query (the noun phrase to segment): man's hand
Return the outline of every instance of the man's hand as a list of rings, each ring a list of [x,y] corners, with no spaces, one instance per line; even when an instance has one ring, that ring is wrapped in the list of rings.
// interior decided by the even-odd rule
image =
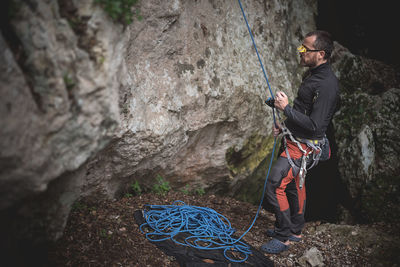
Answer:
[[[284,92],[280,91],[279,90],[276,94],[275,99],[275,107],[280,110],[283,111],[284,109],[288,104],[288,98]]]
[[[272,131],[274,137],[276,137],[282,132],[280,124],[277,122],[277,125],[276,125],[278,128],[275,127],[275,123]]]

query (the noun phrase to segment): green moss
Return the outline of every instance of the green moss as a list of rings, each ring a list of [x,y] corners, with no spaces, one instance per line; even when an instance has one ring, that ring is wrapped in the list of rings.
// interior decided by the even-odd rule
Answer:
[[[350,93],[354,92],[355,88],[361,88],[366,78],[366,74],[361,67],[363,63],[359,57],[353,57],[345,56],[338,67],[341,71],[341,75],[340,80],[341,85],[340,87],[343,92]]]
[[[344,94],[341,96],[342,102],[339,114],[335,115],[335,121],[339,122],[340,126],[340,131],[336,132],[340,138],[347,138],[351,141],[355,136],[355,130],[357,133],[366,122],[372,122],[376,120],[377,114],[374,104],[370,99],[368,95],[362,93],[358,93],[354,95],[350,95]]]
[[[241,182],[238,191],[234,194],[236,199],[253,203],[259,203],[264,182],[271,156],[274,140],[273,136],[267,136],[267,137],[255,134],[248,139],[240,150],[236,151],[234,147],[229,148],[226,154],[226,158],[227,164],[233,176],[242,175],[246,176],[247,178]]]
[[[133,19],[133,15],[132,8],[138,1],[139,0],[95,0],[95,3],[97,3],[101,5],[106,12],[113,20],[121,23],[125,25],[128,25],[132,23]],[[136,10],[135,13],[138,20],[142,20],[143,19],[141,15],[140,14],[140,10]]]
[[[65,73],[63,77],[64,83],[65,85],[68,90],[73,89],[71,88],[75,87],[75,83],[73,79],[67,72],[66,75]]]
[[[254,134],[248,139],[240,150],[236,151],[236,148],[234,147],[229,148],[226,154],[226,160],[229,168],[233,175],[242,174],[254,171],[255,169],[268,154],[272,148],[273,141],[273,137],[266,137],[256,134]]]

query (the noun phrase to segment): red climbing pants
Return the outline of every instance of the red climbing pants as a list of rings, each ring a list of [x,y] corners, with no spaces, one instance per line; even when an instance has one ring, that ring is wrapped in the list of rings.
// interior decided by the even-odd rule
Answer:
[[[264,208],[274,213],[276,218],[275,227],[276,239],[285,242],[292,234],[300,235],[305,223],[304,215],[306,200],[306,190],[305,183],[301,189],[299,187],[299,168],[292,169],[294,168],[289,164],[285,150],[277,160],[272,168],[267,182],[266,193],[266,198],[264,202]],[[301,158],[303,154],[295,143],[288,140],[287,143],[287,149],[291,158],[295,164],[295,165],[300,167]],[[301,144],[303,149],[310,153],[310,149],[305,144]]]

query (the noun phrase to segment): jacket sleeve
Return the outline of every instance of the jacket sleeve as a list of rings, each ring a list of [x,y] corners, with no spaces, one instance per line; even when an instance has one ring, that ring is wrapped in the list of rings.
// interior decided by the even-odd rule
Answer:
[[[313,134],[318,133],[325,130],[328,124],[333,111],[336,100],[333,94],[334,90],[329,90],[333,88],[318,86],[320,87],[315,88],[315,92],[318,92],[313,105],[311,113],[308,115],[300,112],[287,105],[284,110],[284,114],[286,115],[289,120],[305,130]]]
[[[316,131],[317,126],[316,122],[312,120],[311,116],[308,116],[294,109],[289,105],[287,105],[284,110],[284,113],[290,121],[294,123],[298,126],[312,133]]]

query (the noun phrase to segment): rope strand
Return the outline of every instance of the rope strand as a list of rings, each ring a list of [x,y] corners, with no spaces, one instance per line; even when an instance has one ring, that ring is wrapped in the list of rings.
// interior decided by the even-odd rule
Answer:
[[[261,67],[266,81],[268,86],[269,91],[271,95],[271,98],[274,99],[274,95],[272,92],[267,75],[260,57],[254,38],[249,25],[243,8],[240,0],[238,0],[238,2],[242,12],[244,20],[245,20],[247,27],[248,30],[254,47],[259,61]]]

